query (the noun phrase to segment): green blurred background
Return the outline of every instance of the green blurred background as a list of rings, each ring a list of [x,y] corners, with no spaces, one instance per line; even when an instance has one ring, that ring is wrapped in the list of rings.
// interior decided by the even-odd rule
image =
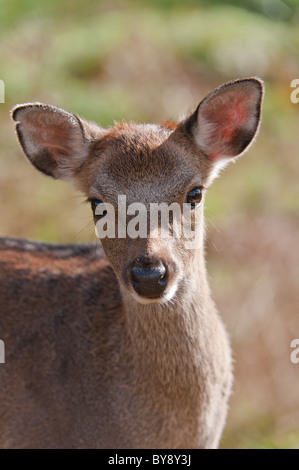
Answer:
[[[291,340],[299,337],[299,217],[299,139],[299,105],[291,102],[291,81],[299,77],[299,0],[195,1],[155,0],[151,1],[59,0],[44,2],[37,0],[0,0],[0,77],[5,83],[5,103],[0,104],[0,234],[52,242],[93,242],[95,238],[89,208],[71,186],[42,177],[25,161],[16,142],[8,111],[17,103],[39,101],[57,105],[109,127],[119,119],[159,122],[169,119],[178,120],[182,114],[193,109],[208,92],[225,81],[248,76],[260,76],[266,83],[263,123],[258,139],[246,156],[228,168],[209,191],[206,209],[208,270],[215,299],[229,331],[235,358],[235,382],[227,423],[221,444],[221,448],[299,448],[299,365],[290,362]]]

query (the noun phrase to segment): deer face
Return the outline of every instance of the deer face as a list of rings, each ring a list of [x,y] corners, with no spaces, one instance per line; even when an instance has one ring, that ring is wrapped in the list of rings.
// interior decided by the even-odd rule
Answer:
[[[190,257],[194,257],[194,248],[200,248],[202,241],[202,200],[211,166],[211,162],[206,157],[200,157],[197,147],[192,143],[192,139],[179,128],[174,130],[165,126],[125,124],[110,131],[91,147],[89,156],[81,169],[79,180],[85,182],[81,189],[88,195],[93,209],[95,223],[102,227],[106,225],[106,236],[101,239],[107,257],[111,263],[121,283],[139,301],[148,303],[169,300],[174,294],[181,279],[184,275],[184,266],[190,265]],[[189,231],[194,236],[196,219],[198,240],[192,249],[186,248],[191,241]],[[112,214],[102,215],[109,207]]]
[[[177,126],[122,124],[106,131],[58,108],[37,104],[19,106],[12,112],[17,125],[19,140],[27,157],[41,171],[53,177],[71,181],[86,194],[91,203],[95,222],[105,253],[116,273],[122,288],[130,292],[137,301],[142,303],[165,302],[172,298],[189,270],[195,269],[203,244],[203,203],[205,191],[219,170],[246,150],[256,134],[259,125],[263,90],[261,82],[256,79],[245,79],[223,85],[205,98],[192,115]]]

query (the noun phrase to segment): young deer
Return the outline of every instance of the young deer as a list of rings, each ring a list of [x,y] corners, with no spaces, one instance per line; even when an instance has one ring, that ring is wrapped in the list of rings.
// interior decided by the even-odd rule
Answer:
[[[146,125],[121,123],[107,131],[57,107],[36,103],[17,106],[12,114],[20,144],[29,161],[40,171],[54,178],[70,181],[91,200],[95,223],[102,218],[96,214],[99,207],[109,203],[117,210],[118,195],[125,195],[127,205],[138,201],[148,209],[151,203],[188,204],[193,227],[198,236],[196,247],[186,249],[186,236],[165,238],[161,229],[154,235],[148,227],[146,236],[102,238],[103,249],[87,246],[53,246],[5,238],[0,241],[0,337],[5,343],[5,364],[0,364],[0,447],[9,448],[217,448],[225,420],[232,381],[231,354],[226,331],[211,299],[205,265],[203,235],[203,201],[205,192],[220,169],[247,149],[257,132],[260,121],[263,92],[262,82],[254,77],[224,84],[206,97],[193,114],[178,124]],[[125,225],[132,219],[126,214]]]

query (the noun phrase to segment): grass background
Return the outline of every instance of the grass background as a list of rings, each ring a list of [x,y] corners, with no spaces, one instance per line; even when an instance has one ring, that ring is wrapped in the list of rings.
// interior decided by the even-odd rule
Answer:
[[[8,111],[17,103],[39,101],[57,105],[106,126],[111,126],[115,120],[125,119],[143,122],[161,122],[168,119],[178,120],[183,112],[193,110],[206,94],[221,83],[235,78],[258,76],[264,79],[266,87],[262,128],[254,147],[235,165],[230,166],[209,192],[206,205],[208,266],[214,297],[230,333],[235,360],[235,383],[227,424],[221,444],[222,448],[299,448],[299,365],[290,362],[291,340],[299,337],[299,235],[299,154],[299,106],[290,101],[291,81],[299,76],[299,5],[297,0],[195,1],[155,0],[151,1],[61,0],[42,2],[35,0],[0,0],[0,78],[5,82],[5,103],[0,105],[0,234],[52,242],[89,242],[94,239],[90,209],[69,185],[40,176],[23,158],[16,142]]]

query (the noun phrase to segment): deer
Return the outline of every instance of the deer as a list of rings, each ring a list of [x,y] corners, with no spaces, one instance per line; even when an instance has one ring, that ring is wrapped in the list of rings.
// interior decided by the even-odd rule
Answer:
[[[95,224],[103,220],[105,204],[112,204],[117,214],[118,195],[126,195],[126,204],[141,203],[148,209],[151,203],[187,205],[197,242],[190,248],[186,247],[186,235],[165,238],[159,226],[154,235],[148,225],[145,236],[124,236],[104,237],[96,244],[54,245],[13,238],[0,238],[0,336],[5,345],[5,363],[0,365],[0,448],[184,449],[218,448],[225,424],[233,379],[232,355],[229,336],[212,298],[206,269],[204,206],[205,195],[213,180],[227,164],[245,153],[255,139],[260,126],[264,88],[262,79],[251,77],[224,83],[206,96],[194,110],[177,123],[147,124],[120,122],[106,129],[58,107],[36,102],[18,105],[11,111],[18,139],[25,156],[36,169],[50,177],[70,182],[88,198]],[[133,218],[125,213],[124,226]],[[175,219],[169,217],[169,228]]]

